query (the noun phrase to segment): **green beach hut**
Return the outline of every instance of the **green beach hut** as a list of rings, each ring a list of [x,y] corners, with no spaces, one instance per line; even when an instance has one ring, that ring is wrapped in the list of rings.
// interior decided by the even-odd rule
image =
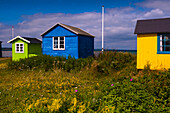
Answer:
[[[8,41],[8,43],[12,43],[12,59],[13,61],[17,61],[17,60],[30,57],[40,55],[42,52],[41,43],[43,42],[39,39],[35,38],[30,38],[26,37],[16,36],[16,37]]]

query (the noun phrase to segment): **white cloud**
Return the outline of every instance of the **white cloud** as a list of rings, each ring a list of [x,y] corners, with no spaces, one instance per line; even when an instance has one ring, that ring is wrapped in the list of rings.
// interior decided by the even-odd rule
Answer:
[[[169,11],[170,9],[169,5],[170,7],[170,0],[146,0],[140,3],[138,3],[136,4],[143,7],[157,9],[158,8],[162,10],[170,12]]]
[[[40,34],[41,34],[55,24],[59,22],[62,23],[80,28],[86,31],[95,36],[95,48],[101,48],[101,13],[91,12],[87,12],[85,13],[75,14],[53,13],[45,14],[39,13],[32,15],[24,15],[21,17],[25,20],[15,25],[15,36],[19,35],[24,36],[41,38]],[[133,34],[134,32],[136,21],[138,19],[151,18],[156,15],[161,15],[161,16],[165,15],[163,11],[162,10],[157,8],[151,10],[147,12],[139,11],[131,7],[126,7],[122,8],[106,8],[105,13],[105,47],[109,48],[126,49],[136,49],[136,35]],[[11,26],[4,25],[3,23],[0,23],[0,40],[5,40],[3,41],[6,42],[10,39],[11,35]],[[5,43],[4,43],[4,47],[9,45]]]
[[[11,28],[13,27],[9,28],[11,27],[2,23],[0,23],[0,41],[2,41],[2,45],[6,45],[5,46],[7,45],[7,40],[9,40],[12,35]]]
[[[154,9],[150,11],[145,14],[144,17],[153,17],[151,18],[155,17],[159,17],[164,14],[162,10],[158,9]]]
[[[135,27],[136,21],[140,19],[162,18],[170,15],[169,9],[170,11],[170,0],[145,0],[145,1],[138,3],[136,8],[128,7],[110,8],[106,8],[105,11],[105,47],[110,48],[132,49],[136,49],[136,35],[133,34]],[[84,12],[86,13],[75,14],[53,13],[45,14],[39,13],[32,15],[22,15],[22,17],[24,21],[20,22],[16,25],[15,26],[15,36],[19,35],[24,36],[41,38],[40,34],[42,33],[58,22],[66,24],[80,28],[90,33],[96,37],[95,40],[95,48],[101,48],[101,13],[93,12]],[[6,43],[10,38],[11,40],[11,26],[0,23],[0,38],[3,42],[3,47],[8,46],[10,45]],[[142,7],[144,9],[139,11],[138,6]]]
[[[90,33],[95,36],[95,48],[100,48],[101,46],[101,13],[91,12],[85,12],[87,13],[75,14],[54,13],[46,14],[44,14],[40,13],[32,15],[26,15],[22,16],[24,20],[16,25],[15,26],[15,36],[19,35],[24,36],[41,38],[40,34],[42,33],[58,22],[66,24],[80,28]],[[118,43],[123,40],[134,40],[134,38],[133,31],[135,26],[135,22],[133,20],[137,18],[137,16],[134,12],[133,13],[134,9],[130,7],[127,7],[123,8],[116,8],[106,9],[105,14],[105,43],[108,47],[110,46],[106,44],[111,42],[109,41],[115,41],[116,38],[116,43]],[[0,35],[0,38],[4,37],[8,37],[4,39],[6,43],[10,38],[11,36],[11,26],[7,26],[3,25],[5,27],[1,28],[5,31],[0,31],[1,34],[5,34],[3,36]],[[134,50],[135,48],[135,44],[131,44],[133,48]],[[4,46],[8,46],[8,45],[4,43]],[[118,47],[119,48],[121,47],[121,43]],[[128,50],[129,46],[128,44],[127,48]],[[111,44],[110,49],[112,46]]]

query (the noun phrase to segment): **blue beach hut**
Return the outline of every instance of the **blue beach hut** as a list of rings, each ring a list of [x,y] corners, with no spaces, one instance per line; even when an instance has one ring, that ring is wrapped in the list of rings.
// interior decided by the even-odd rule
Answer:
[[[59,23],[57,23],[49,29],[43,33],[41,34],[42,38],[42,50],[43,54],[45,54],[53,56],[64,56],[68,57],[70,55],[71,57],[75,57],[76,59],[81,58],[85,58],[89,56],[92,56],[94,52],[94,36],[84,31],[79,28],[63,24]]]

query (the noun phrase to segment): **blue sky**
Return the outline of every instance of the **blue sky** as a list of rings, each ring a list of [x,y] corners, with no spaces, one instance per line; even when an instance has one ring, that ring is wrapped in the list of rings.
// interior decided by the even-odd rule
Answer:
[[[170,0],[0,0],[0,41],[3,41],[3,47],[9,47],[12,45],[5,43],[12,38],[11,34],[11,27],[14,26],[15,28],[15,36],[19,35],[24,36],[41,38],[40,34],[42,33],[56,23],[60,22],[61,23],[71,25],[82,29],[96,36],[95,41],[95,48],[101,48],[101,6],[104,5],[105,7],[105,42],[104,47],[107,49],[136,49],[136,35],[133,34],[136,22],[136,20],[143,19],[162,18],[166,17],[170,17]]]

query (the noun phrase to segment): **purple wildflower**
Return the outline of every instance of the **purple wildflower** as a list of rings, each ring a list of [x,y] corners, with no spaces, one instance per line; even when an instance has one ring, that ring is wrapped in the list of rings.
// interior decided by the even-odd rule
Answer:
[[[112,87],[114,84],[111,84]]]
[[[75,90],[76,93],[78,90]]]
[[[133,81],[133,78],[131,78],[130,81]]]

